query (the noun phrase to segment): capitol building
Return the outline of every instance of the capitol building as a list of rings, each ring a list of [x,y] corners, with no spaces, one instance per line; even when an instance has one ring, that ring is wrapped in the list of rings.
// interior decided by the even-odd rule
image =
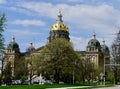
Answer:
[[[22,64],[23,62],[23,66],[21,68],[25,69],[24,62],[24,61],[28,59],[33,55],[35,56],[38,55],[38,52],[39,54],[42,48],[43,50],[44,46],[37,48],[36,50],[35,47],[34,47],[32,42],[30,42],[30,44],[28,48],[26,48],[26,52],[20,52],[19,44],[17,43],[17,39],[16,41],[14,35],[11,40],[8,44],[5,50],[5,56],[3,62],[3,74],[4,72],[6,67],[5,66],[9,63],[10,63],[11,69],[10,68],[12,75],[12,77],[15,77],[16,73],[17,75],[18,68],[21,62]],[[103,71],[104,61],[105,56],[110,56],[110,51],[108,47],[105,43],[105,39],[101,44],[97,38],[95,31],[92,35],[92,37],[88,42],[87,47],[86,45],[86,50],[82,51],[79,51],[79,53],[82,57],[83,58],[89,58],[91,62],[93,62],[96,66],[101,72]],[[47,39],[45,40],[48,40],[48,43],[55,39],[59,38],[63,38],[69,41],[70,41],[69,32],[69,28],[64,22],[62,19],[62,15],[61,11],[59,11],[56,22],[52,25],[51,24],[49,35]],[[107,59],[106,63],[110,63],[110,59],[108,57],[108,61]],[[3,76],[4,78],[4,73]]]

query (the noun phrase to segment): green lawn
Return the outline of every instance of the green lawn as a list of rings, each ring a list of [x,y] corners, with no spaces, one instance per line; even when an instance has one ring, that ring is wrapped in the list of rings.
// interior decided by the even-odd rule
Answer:
[[[71,86],[77,86],[75,85],[66,84],[62,85],[63,84],[59,85],[61,84],[57,85],[59,84],[55,84],[51,85],[14,85],[4,86],[0,86],[0,89],[42,89],[49,88],[53,88],[66,87],[71,87],[69,86],[73,87]]]
[[[0,86],[0,89],[46,89],[46,88],[74,87],[74,86],[80,86],[78,83],[77,85],[75,84],[75,85],[72,85],[72,84],[51,84],[51,85],[48,85],[46,84],[46,85],[9,85],[9,86]],[[105,86],[92,86],[92,88],[97,88],[97,87],[105,87]],[[114,86],[112,84],[109,85],[110,84],[106,85],[107,88],[108,86]],[[91,88],[79,88],[79,89],[91,89]],[[83,85],[84,87],[85,85]],[[82,86],[82,85],[81,86]],[[77,89],[78,89],[78,88]]]

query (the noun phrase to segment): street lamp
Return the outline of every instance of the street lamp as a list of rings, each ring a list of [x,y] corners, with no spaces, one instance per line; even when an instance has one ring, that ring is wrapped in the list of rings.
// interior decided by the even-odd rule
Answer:
[[[101,71],[100,76],[101,84],[102,86],[103,81],[103,77],[104,75]]]
[[[73,65],[73,85],[75,82],[75,70],[76,60]]]
[[[106,73],[105,69],[106,63],[106,58],[109,58],[109,56],[104,56],[104,86],[106,81],[106,80],[105,76],[106,78],[105,71]]]
[[[92,70],[94,69],[94,63],[93,65],[94,61],[94,57],[95,56],[91,57],[92,66]],[[92,82],[93,84],[94,72],[93,71],[91,72]]]

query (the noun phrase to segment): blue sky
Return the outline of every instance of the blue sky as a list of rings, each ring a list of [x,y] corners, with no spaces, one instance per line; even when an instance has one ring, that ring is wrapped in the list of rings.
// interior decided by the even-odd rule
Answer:
[[[94,32],[96,33],[96,37],[100,42],[102,44],[103,37],[106,41],[106,43],[110,48],[110,46],[114,39],[115,35],[118,31],[120,27],[120,0],[0,0],[0,12],[4,12],[6,14],[7,20],[6,25],[7,23],[4,34],[5,39],[5,43],[6,47],[7,45],[11,40],[12,35],[15,35],[16,41],[19,44],[21,52],[25,52],[25,49],[30,45],[28,44],[32,41],[34,44],[35,48],[41,47],[47,43],[47,37],[49,36],[50,26],[55,23],[55,22],[57,18],[58,10],[61,9],[63,16],[63,20],[65,24],[69,27],[70,36],[71,40],[73,43],[75,50],[87,50],[85,49],[86,47],[88,42],[92,37],[92,33]]]

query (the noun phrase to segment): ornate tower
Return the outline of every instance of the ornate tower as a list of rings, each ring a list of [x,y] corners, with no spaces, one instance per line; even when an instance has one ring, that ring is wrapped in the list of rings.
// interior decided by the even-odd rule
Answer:
[[[96,39],[96,35],[97,34],[93,33],[93,37],[88,43],[86,50],[86,57],[90,59],[90,61],[94,63],[97,67],[99,67],[101,63],[100,64],[101,56],[101,47],[100,42]]]
[[[105,60],[105,64],[109,64],[110,62],[109,55],[110,57],[110,52],[108,46],[106,46],[105,41],[106,40],[103,40],[103,44],[101,46],[100,43],[96,38],[96,34],[94,33],[93,32],[93,37],[88,43],[86,50],[86,58],[89,58],[91,62],[93,62],[96,66],[97,67],[98,67],[101,72],[103,72],[104,62],[104,58],[106,61]],[[106,57],[107,57],[108,60],[106,60]]]
[[[16,64],[18,64],[16,62],[18,61],[15,61],[20,59],[19,55],[20,57],[19,45],[15,42],[15,38],[13,35],[12,40],[9,44],[8,44],[5,52],[5,56],[3,62],[3,76],[4,78],[4,74],[6,70],[8,71],[9,70],[10,74],[11,72],[11,77],[14,77],[15,73]],[[9,65],[9,69],[7,69],[5,68],[8,68],[8,64]]]
[[[61,11],[59,9],[58,19],[50,28],[50,34],[48,38],[49,43],[50,42],[55,39],[58,38],[63,38],[68,40],[69,41],[70,40],[69,35],[68,27],[63,23]]]
[[[101,46],[101,51],[103,55],[103,58],[105,58],[105,64],[110,64],[110,52],[109,47],[105,44],[105,40],[103,38],[103,44]]]
[[[106,56],[109,56],[110,54],[110,52],[108,47],[105,43],[105,40],[103,38],[103,44],[101,45],[101,49],[102,53]]]

